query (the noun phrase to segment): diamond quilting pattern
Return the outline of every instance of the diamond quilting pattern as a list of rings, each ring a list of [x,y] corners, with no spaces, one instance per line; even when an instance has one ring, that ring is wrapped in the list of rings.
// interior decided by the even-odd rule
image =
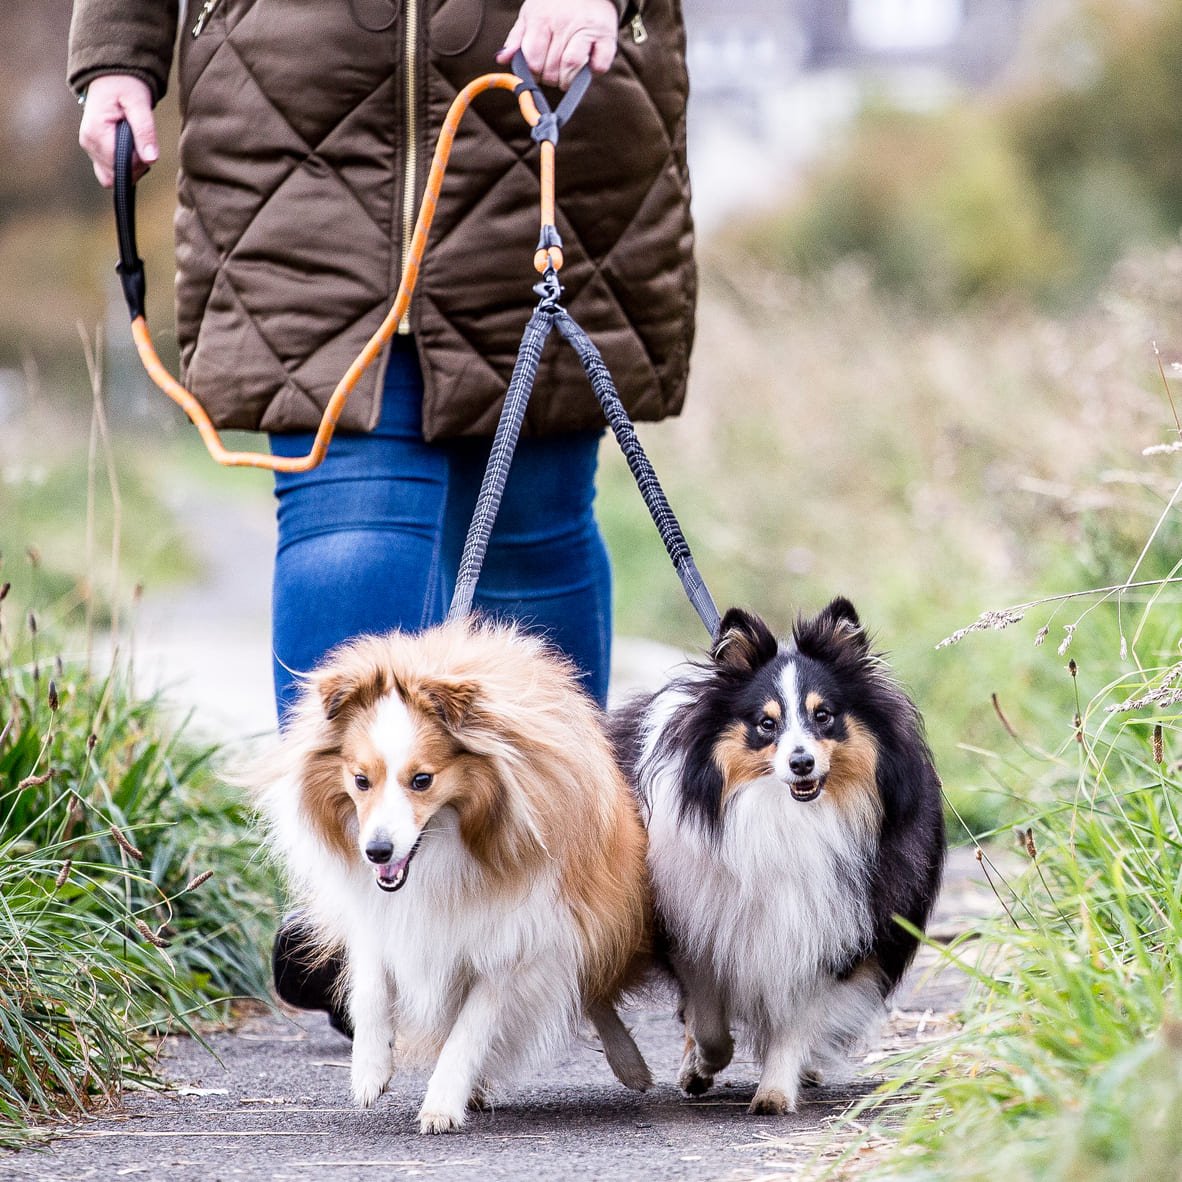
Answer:
[[[200,329],[200,339],[186,344],[186,360],[216,404],[209,407],[223,425],[307,426],[309,396],[319,405],[384,312],[395,286],[402,213],[402,143],[405,126],[401,20],[389,33],[359,35],[343,0],[224,0],[225,26],[191,55],[189,105],[201,118],[187,119],[182,148],[182,209],[178,218],[179,324]],[[677,391],[662,392],[688,352],[694,284],[685,191],[680,63],[653,68],[670,45],[654,50],[624,45],[609,84],[596,85],[564,133],[559,170],[560,228],[568,249],[568,305],[596,338],[630,405],[644,417],[657,417],[681,398]],[[498,94],[482,98],[465,119],[444,191],[412,314],[426,368],[428,437],[483,429],[494,415],[533,296],[532,250],[536,239],[537,157],[510,96]],[[429,133],[420,145],[420,192],[435,131],[458,87],[488,68],[519,0],[482,0],[484,16],[470,51],[455,39],[456,56],[434,57],[420,44],[419,116]],[[542,367],[557,388],[540,390],[531,426],[561,428],[572,374],[564,361]],[[647,0],[646,23],[678,33],[675,0]],[[366,426],[369,375],[346,411],[346,425]],[[438,0],[420,0],[428,42]]]
[[[280,5],[256,2],[230,32],[225,42],[237,50],[244,69],[248,69],[257,85],[309,149],[315,149],[336,126],[399,70],[398,37],[382,33],[361,35],[347,15],[346,0],[330,0],[345,11],[339,21],[328,21],[317,10],[325,0]],[[394,108],[395,94],[386,95],[390,106],[386,117],[397,119],[401,113]]]

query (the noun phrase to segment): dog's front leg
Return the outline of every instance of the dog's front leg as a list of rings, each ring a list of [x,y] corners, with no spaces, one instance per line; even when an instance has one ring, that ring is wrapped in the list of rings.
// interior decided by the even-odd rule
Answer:
[[[761,1055],[762,1069],[759,1084],[748,1110],[750,1114],[782,1115],[796,1110],[801,1076],[807,1057],[808,1045],[797,1031],[780,1029],[771,1034]]]
[[[675,972],[683,990],[683,1014],[685,1022],[686,1044],[678,1079],[679,1085],[687,1095],[699,1095],[709,1090],[714,1081],[714,1076],[730,1063],[735,1049],[721,990],[711,974],[684,962],[675,962]]]
[[[418,1116],[421,1134],[433,1134],[457,1131],[463,1126],[470,1101],[475,1097],[483,1097],[483,1071],[504,1004],[501,990],[489,978],[478,978],[471,987],[443,1047]]]
[[[354,1030],[351,1065],[351,1085],[354,1102],[361,1107],[371,1107],[389,1083],[393,1070],[393,1049],[395,1034],[393,1015],[393,991],[380,954],[359,940],[348,948],[349,1012]]]

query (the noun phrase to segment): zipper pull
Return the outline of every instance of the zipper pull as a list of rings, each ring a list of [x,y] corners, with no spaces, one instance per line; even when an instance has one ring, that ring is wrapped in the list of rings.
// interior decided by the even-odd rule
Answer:
[[[635,44],[640,45],[644,43],[648,40],[648,34],[641,14],[638,10],[631,19],[630,24],[633,40]]]
[[[191,36],[195,39],[200,36],[210,17],[221,0],[206,0],[199,12],[191,31]]]

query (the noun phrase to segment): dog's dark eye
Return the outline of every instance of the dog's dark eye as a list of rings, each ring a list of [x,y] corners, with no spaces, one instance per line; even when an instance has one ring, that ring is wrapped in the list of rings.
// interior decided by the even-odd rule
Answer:
[[[371,782],[365,774],[360,772],[355,774],[354,779],[354,783],[358,790],[365,791],[371,788]]]
[[[818,726],[825,728],[831,724],[834,716],[830,710],[823,706],[817,708],[814,712],[814,719]]]
[[[767,715],[763,715],[756,724],[759,733],[766,736],[770,736],[775,734],[777,727],[777,723],[775,719]]]
[[[411,778],[410,787],[416,791],[423,791],[430,787],[433,781],[433,775],[429,773],[421,772],[416,774]]]

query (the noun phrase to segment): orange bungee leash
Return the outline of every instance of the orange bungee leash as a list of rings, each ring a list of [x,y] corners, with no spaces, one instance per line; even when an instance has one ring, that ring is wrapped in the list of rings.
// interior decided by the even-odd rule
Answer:
[[[456,95],[441,128],[397,293],[388,314],[339,381],[326,406],[310,452],[300,457],[281,457],[259,452],[229,451],[199,400],[165,368],[154,348],[145,315],[145,280],[143,264],[136,250],[132,166],[133,141],[130,126],[123,120],[116,127],[114,198],[120,261],[117,267],[131,317],[131,333],[142,364],[156,385],[179,405],[198,430],[212,458],[224,466],[258,468],[291,473],[311,470],[323,460],[346,402],[363,373],[377,358],[406,314],[414,290],[453,144],[462,118],[476,96],[493,89],[515,91],[521,113],[540,145],[540,236],[533,263],[540,274],[556,274],[564,262],[556,224],[555,201],[555,151],[559,129],[579,102],[590,82],[590,67],[583,67],[557,109],[552,112],[519,52],[511,62],[515,73],[489,73],[474,79]]]
[[[476,95],[490,89],[514,90],[533,139],[540,143],[540,233],[533,264],[543,279],[533,288],[540,301],[527,323],[501,412],[461,557],[448,618],[464,617],[469,613],[546,340],[553,329],[575,349],[607,422],[615,435],[689,600],[712,638],[718,638],[720,615],[597,348],[559,302],[563,291],[557,275],[564,259],[555,219],[554,158],[559,132],[591,82],[589,68],[585,66],[553,112],[519,52],[512,61],[514,73],[488,74],[473,81],[456,96],[441,130],[398,291],[386,318],[341,379],[328,402],[311,450],[303,457],[277,457],[263,453],[227,451],[209,417],[193,395],[166,371],[152,345],[144,314],[144,271],[135,249],[131,130],[125,122],[118,124],[116,139],[115,202],[120,258],[118,269],[132,320],[132,332],[143,366],[159,387],[183,409],[199,431],[211,455],[221,464],[302,473],[322,461],[342,410],[360,375],[372,364],[405,315],[413,292],[458,123]]]

